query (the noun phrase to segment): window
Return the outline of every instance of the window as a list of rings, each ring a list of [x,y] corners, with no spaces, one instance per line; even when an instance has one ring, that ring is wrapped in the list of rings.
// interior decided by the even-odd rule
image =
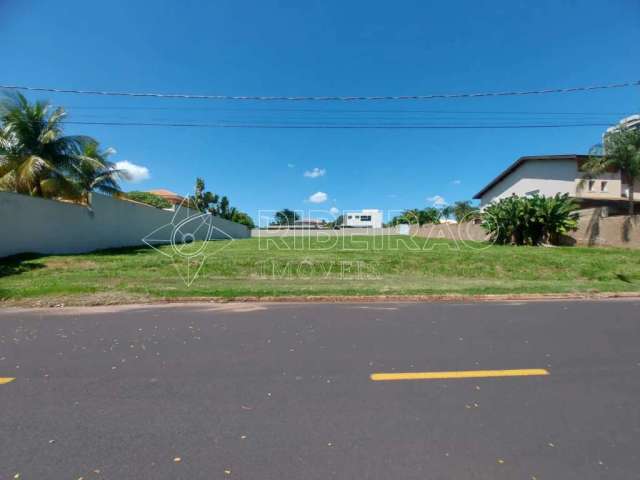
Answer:
[[[369,215],[364,215],[360,217],[360,220],[363,221],[371,221],[371,216]]]
[[[352,216],[350,215],[346,218],[351,219],[352,219]]]
[[[588,189],[591,193],[592,192],[595,190],[595,180],[589,180],[588,183]]]
[[[602,181],[601,183],[601,187],[600,191],[603,192],[607,192],[608,181]]]
[[[360,215],[356,215],[355,217],[356,219],[360,219]]]

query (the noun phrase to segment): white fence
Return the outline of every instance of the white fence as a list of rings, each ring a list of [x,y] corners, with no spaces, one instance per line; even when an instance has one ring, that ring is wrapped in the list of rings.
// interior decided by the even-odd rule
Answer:
[[[93,194],[91,210],[85,206],[28,196],[7,192],[0,192],[0,257],[21,253],[80,253],[102,249],[143,245],[143,239],[155,230],[171,223],[176,224],[199,212],[185,208],[180,208],[174,220],[174,212],[164,210],[142,204],[125,201],[101,195]],[[246,238],[250,236],[250,230],[243,225],[213,216],[210,220],[213,227],[207,237],[207,228],[198,228],[200,222],[185,222],[176,241],[180,243],[182,235],[191,233],[196,240],[211,239]],[[170,225],[163,233],[169,243],[172,229]]]
[[[407,225],[398,225],[397,227],[379,228],[354,228],[332,229],[317,229],[307,228],[289,229],[285,228],[281,229],[255,229],[251,230],[251,236],[255,238],[266,237],[305,237],[310,236],[327,237],[372,236],[395,235],[406,235],[410,233]]]

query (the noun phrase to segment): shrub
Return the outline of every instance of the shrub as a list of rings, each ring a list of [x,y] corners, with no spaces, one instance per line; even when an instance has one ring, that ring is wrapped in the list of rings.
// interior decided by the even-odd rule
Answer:
[[[536,195],[528,197],[520,197],[514,196],[505,198],[488,206],[482,214],[482,225],[489,234],[490,238],[498,244],[539,245],[545,243],[557,244],[561,236],[577,228],[578,224],[577,205],[567,194],[557,194],[552,197]]]
[[[134,201],[142,203],[159,208],[171,208],[172,204],[165,199],[159,196],[152,193],[140,191],[132,191],[126,193],[126,197]]]

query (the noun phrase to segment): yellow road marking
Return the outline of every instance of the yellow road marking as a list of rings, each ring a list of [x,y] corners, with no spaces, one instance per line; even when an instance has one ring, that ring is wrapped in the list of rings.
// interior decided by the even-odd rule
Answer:
[[[534,376],[549,375],[549,371],[545,369],[517,369],[515,370],[485,370],[463,371],[418,372],[390,373],[374,373],[370,375],[370,379],[374,381],[410,380],[433,379],[451,379],[474,378],[501,377],[528,376]]]
[[[5,384],[12,382],[12,381],[16,379],[12,377],[0,377],[0,385]]]

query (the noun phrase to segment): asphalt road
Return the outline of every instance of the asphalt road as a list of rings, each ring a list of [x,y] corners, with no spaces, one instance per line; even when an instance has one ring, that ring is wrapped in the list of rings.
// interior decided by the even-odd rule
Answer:
[[[0,311],[0,377],[16,377],[12,382],[0,384],[0,479],[331,479],[564,479],[640,479],[640,301],[549,302],[473,304],[340,304],[206,305]],[[371,373],[495,370],[506,369],[547,369],[547,376],[389,381],[371,381]]]

